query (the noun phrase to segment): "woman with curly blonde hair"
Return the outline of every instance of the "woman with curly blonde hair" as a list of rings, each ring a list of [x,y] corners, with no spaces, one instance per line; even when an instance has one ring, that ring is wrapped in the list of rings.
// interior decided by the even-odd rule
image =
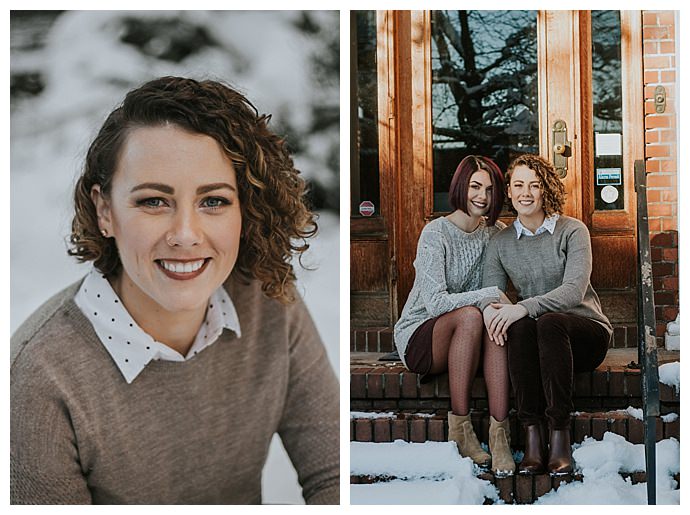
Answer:
[[[515,391],[519,422],[525,427],[525,456],[517,469],[520,474],[536,474],[548,471],[553,476],[572,472],[570,437],[570,414],[573,410],[572,389],[574,373],[593,370],[604,360],[612,333],[612,326],[602,311],[598,296],[591,286],[592,254],[588,228],[580,221],[562,214],[566,191],[552,164],[537,155],[521,155],[510,164],[507,173],[507,193],[517,217],[514,223],[494,236],[487,248],[482,281],[483,287],[497,286],[504,293],[509,278],[516,290],[519,300],[515,305],[486,297],[481,303],[486,327],[490,337],[501,345],[507,344],[510,378]]]
[[[244,96],[221,82],[164,76],[127,93],[123,103],[108,116],[88,151],[83,172],[76,185],[70,255],[94,265],[85,278],[52,297],[17,330],[12,339],[11,392],[11,503],[178,504],[225,504],[260,503],[262,471],[273,435],[278,432],[298,473],[307,503],[339,503],[338,385],[323,346],[305,305],[295,291],[292,258],[309,248],[305,240],[316,232],[315,216],[304,204],[305,186],[282,140],[266,126],[271,116],[261,115]]]

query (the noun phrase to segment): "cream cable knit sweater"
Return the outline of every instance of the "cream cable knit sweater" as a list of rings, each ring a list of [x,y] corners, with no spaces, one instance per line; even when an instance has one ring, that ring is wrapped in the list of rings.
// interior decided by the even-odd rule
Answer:
[[[483,221],[473,233],[467,233],[463,231],[445,217],[440,217],[427,224],[422,231],[418,244],[417,254],[414,264],[416,274],[414,283],[399,319],[394,328],[394,339],[403,363],[409,339],[417,328],[425,321],[464,306],[477,306],[482,299],[488,297],[498,298],[499,292],[497,287],[481,288],[484,250],[491,236],[504,227],[503,223],[499,222],[493,227],[487,227]]]

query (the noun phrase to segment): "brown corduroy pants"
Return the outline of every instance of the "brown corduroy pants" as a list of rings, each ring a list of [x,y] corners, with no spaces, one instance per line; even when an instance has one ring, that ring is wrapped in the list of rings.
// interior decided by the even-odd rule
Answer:
[[[510,377],[515,393],[519,420],[525,426],[539,423],[546,417],[551,429],[570,429],[570,414],[573,410],[572,394],[574,373],[594,370],[605,358],[609,343],[609,334],[602,325],[592,320],[576,315],[560,313],[547,313],[536,319],[526,317],[515,322],[508,328],[508,356]]]

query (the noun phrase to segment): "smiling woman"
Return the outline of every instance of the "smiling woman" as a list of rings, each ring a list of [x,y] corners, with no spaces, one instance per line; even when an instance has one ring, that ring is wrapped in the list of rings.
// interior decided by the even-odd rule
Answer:
[[[171,124],[162,126],[138,128],[131,131],[124,144],[108,195],[96,184],[92,186],[91,197],[96,208],[100,230],[117,243],[123,271],[112,279],[113,288],[142,329],[155,339],[164,342],[184,356],[188,351],[205,313],[209,297],[229,275],[235,264],[239,252],[242,217],[235,170],[219,143],[210,136],[192,133]]]
[[[303,203],[305,186],[281,140],[267,128],[268,116],[260,116],[245,97],[220,82],[163,77],[130,92],[122,104],[110,114],[89,149],[82,174],[76,186],[70,255],[94,264],[87,276],[47,301],[13,334],[11,377],[11,502],[19,504],[105,503],[110,504],[232,504],[261,502],[261,475],[273,434],[279,434],[296,468],[307,503],[338,503],[339,494],[338,386],[322,344],[304,304],[295,291],[291,257],[308,249],[306,239],[316,232],[314,216]]]

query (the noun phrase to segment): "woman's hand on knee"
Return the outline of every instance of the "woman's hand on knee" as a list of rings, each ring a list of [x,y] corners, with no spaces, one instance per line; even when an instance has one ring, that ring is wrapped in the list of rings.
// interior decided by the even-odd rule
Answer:
[[[505,344],[505,340],[502,334],[495,335],[490,329],[492,325],[494,320],[498,314],[499,310],[494,306],[499,306],[502,304],[492,304],[486,307],[483,312],[483,317],[486,330],[490,340],[497,344],[497,345],[502,346]]]
[[[496,313],[492,316],[487,329],[492,340],[497,340],[500,338],[502,342],[506,342],[508,328],[515,322],[525,317],[528,313],[525,307],[518,304],[514,305],[500,304],[496,303],[491,305],[486,309],[495,309]]]

